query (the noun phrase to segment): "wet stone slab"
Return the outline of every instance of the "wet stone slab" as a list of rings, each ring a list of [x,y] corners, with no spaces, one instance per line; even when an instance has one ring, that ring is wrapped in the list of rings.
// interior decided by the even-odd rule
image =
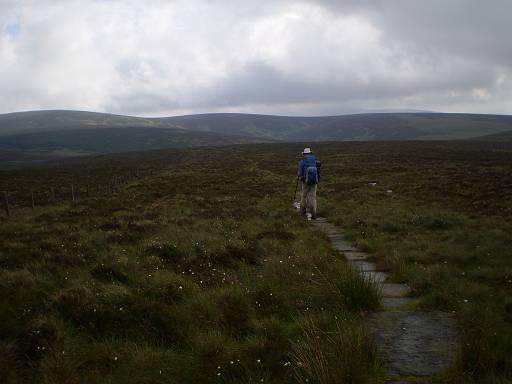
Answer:
[[[340,228],[334,226],[326,221],[312,220],[309,222],[315,227],[321,229],[323,232],[328,233],[341,233]]]
[[[382,307],[385,309],[398,309],[407,305],[415,301],[415,299],[410,297],[383,297],[381,300]]]
[[[312,225],[316,228],[317,228],[327,235],[329,237],[343,237],[342,233],[339,230],[330,228],[325,226],[325,225],[321,223],[320,224],[316,224]]]
[[[332,243],[335,249],[339,251],[357,251],[357,248],[348,243],[348,242],[340,240],[336,240],[338,241],[333,241]]]
[[[401,297],[405,296],[410,293],[410,289],[406,284],[384,283],[381,287],[382,289],[381,294],[382,292],[382,297]]]
[[[328,237],[332,244],[333,243],[339,243],[337,242],[343,243],[346,245],[350,245],[350,243],[346,241],[347,240],[343,237],[338,235],[328,235]]]
[[[349,264],[354,267],[361,271],[367,272],[368,271],[376,271],[377,267],[376,263],[360,260],[351,260],[353,261],[349,261]]]
[[[369,329],[376,341],[378,357],[382,360],[392,375],[411,376],[428,376],[439,372],[454,363],[458,348],[458,335],[456,329],[456,321],[453,315],[441,311],[427,312],[405,311],[387,311],[374,314],[369,318],[368,325]]]
[[[365,260],[368,258],[368,254],[364,252],[352,251],[345,251],[343,253],[346,259],[349,261]]]
[[[328,238],[332,241],[340,240],[342,241],[346,241],[346,238],[342,235],[338,233],[331,233],[327,234]]]

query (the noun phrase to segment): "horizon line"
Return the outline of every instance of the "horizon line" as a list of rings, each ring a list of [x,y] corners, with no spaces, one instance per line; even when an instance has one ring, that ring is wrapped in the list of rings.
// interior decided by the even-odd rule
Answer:
[[[277,114],[250,112],[205,112],[173,115],[157,116],[145,116],[96,111],[76,109],[41,109],[17,111],[0,113],[0,116],[36,112],[71,112],[88,113],[145,119],[159,119],[179,117],[209,115],[244,115],[267,116],[290,118],[312,118],[331,117],[355,115],[399,114],[429,114],[462,115],[483,115],[506,116],[512,116],[510,113],[494,113],[472,112],[444,112],[425,110],[414,109],[408,110],[406,109],[402,110],[398,109],[375,109],[366,111],[341,113],[337,114],[313,115],[299,115]]]

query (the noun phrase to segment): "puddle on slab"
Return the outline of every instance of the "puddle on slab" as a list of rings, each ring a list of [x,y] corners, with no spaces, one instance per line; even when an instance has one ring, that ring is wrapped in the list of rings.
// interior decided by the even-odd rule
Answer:
[[[428,376],[439,372],[454,363],[458,349],[458,337],[456,329],[456,321],[453,315],[438,311],[429,312],[407,311],[386,311],[372,314],[368,321],[368,326],[376,341],[378,355],[388,368],[390,374],[406,376]]]

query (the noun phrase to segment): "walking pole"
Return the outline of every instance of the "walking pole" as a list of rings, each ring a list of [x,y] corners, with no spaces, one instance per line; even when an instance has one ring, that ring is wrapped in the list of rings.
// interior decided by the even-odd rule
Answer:
[[[295,202],[296,195],[298,186],[299,177],[297,177],[296,182],[295,191],[293,196],[293,200],[291,201]]]

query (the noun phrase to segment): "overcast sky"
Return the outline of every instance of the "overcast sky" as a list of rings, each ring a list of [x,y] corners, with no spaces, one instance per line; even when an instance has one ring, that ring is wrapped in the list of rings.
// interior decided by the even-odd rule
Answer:
[[[512,0],[389,0],[273,1],[269,0],[99,1],[48,0],[20,1],[0,0],[0,113],[39,109],[76,109],[146,116],[157,116],[209,112],[242,112],[290,115],[324,115],[380,109],[416,109],[449,112],[512,113]]]

